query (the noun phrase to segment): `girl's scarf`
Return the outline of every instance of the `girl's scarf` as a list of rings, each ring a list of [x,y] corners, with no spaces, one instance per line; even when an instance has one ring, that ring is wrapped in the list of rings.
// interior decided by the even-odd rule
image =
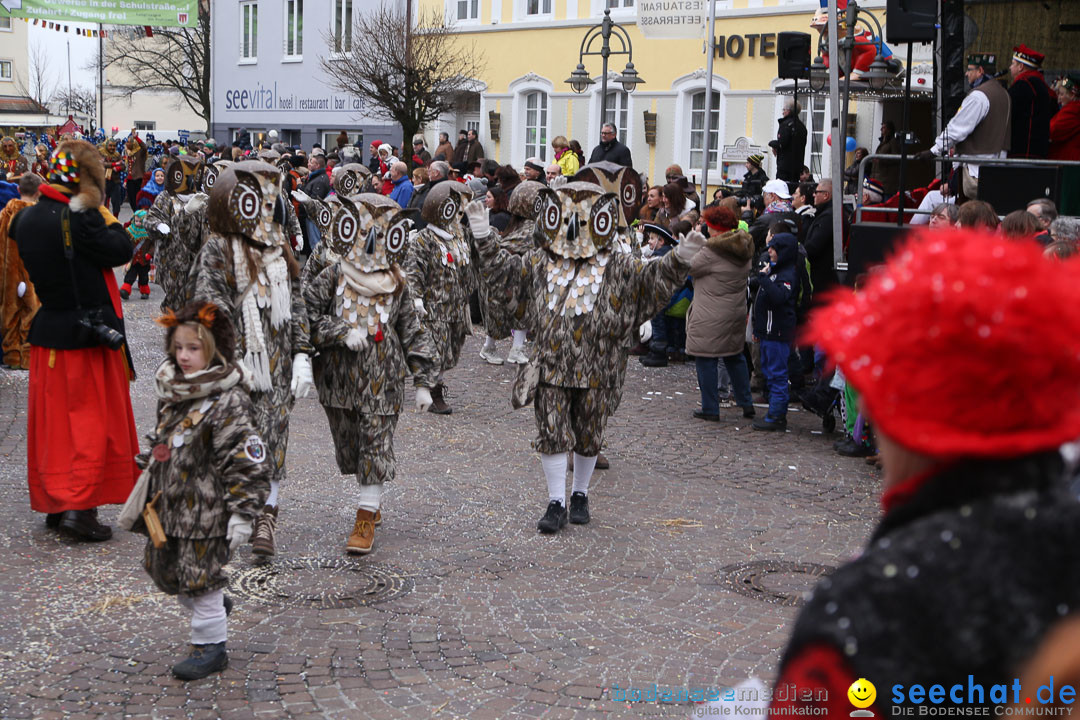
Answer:
[[[249,387],[251,375],[242,365],[226,364],[215,364],[203,370],[187,375],[181,373],[174,359],[170,357],[163,361],[155,373],[155,393],[165,406],[205,397],[222,392],[240,383],[245,387]]]

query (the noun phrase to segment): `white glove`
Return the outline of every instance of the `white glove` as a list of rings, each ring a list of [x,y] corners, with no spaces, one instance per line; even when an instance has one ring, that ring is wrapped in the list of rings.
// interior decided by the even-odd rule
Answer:
[[[300,398],[307,397],[313,387],[313,377],[310,359],[308,355],[304,353],[297,353],[293,358],[291,389],[294,398]]]
[[[474,200],[467,204],[465,208],[465,213],[474,238],[482,238],[487,237],[490,233],[490,226],[488,216],[488,210],[484,205],[482,201]]]
[[[640,325],[639,332],[640,343],[648,343],[652,336],[652,328],[651,319]]]
[[[643,258],[647,259],[652,257],[654,253],[653,248],[649,245],[644,245],[641,249],[641,254]]]
[[[679,242],[675,249],[678,259],[684,263],[689,264],[694,256],[704,246],[705,240],[704,235],[696,231],[691,232],[679,238]]]
[[[432,403],[432,396],[429,388],[423,387],[416,387],[415,405],[417,412],[426,412]]]
[[[298,189],[291,192],[291,196],[300,203],[304,203],[310,201],[311,197],[309,196],[301,190]]]
[[[416,298],[413,302],[416,311],[419,317],[427,317],[427,313],[422,299]]]
[[[234,551],[240,546],[248,542],[252,534],[252,524],[251,520],[243,516],[234,513],[229,516],[226,538],[229,542],[230,551]]]
[[[548,183],[548,184],[551,189],[557,189],[561,187],[569,182],[569,180],[566,176],[560,175]]]
[[[196,193],[187,202],[184,209],[186,213],[191,214],[197,213],[206,207],[208,199],[208,195],[204,193]]]
[[[369,343],[366,336],[362,335],[359,329],[355,328],[351,328],[347,334],[344,340],[346,347],[354,351],[358,351],[366,349]]]
[[[165,223],[159,223],[155,228],[159,233],[163,235],[167,235],[171,233],[171,227]]]
[[[17,291],[17,296],[20,298],[24,297],[27,287],[26,282],[22,281],[18,284]]]
[[[296,247],[296,251],[299,252],[304,249],[304,240],[302,234],[297,234],[292,238],[295,243]]]

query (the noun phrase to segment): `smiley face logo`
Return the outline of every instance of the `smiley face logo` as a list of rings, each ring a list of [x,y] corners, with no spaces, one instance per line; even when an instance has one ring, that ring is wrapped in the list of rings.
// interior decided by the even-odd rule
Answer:
[[[867,708],[874,703],[876,696],[876,688],[871,682],[864,678],[859,678],[849,687],[847,695],[849,700],[854,707],[861,709]]]

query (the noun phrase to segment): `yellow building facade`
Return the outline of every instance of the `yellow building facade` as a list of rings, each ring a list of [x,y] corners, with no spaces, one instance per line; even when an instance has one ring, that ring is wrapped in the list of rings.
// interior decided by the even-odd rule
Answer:
[[[487,156],[520,169],[528,156],[552,162],[551,138],[560,135],[580,141],[587,158],[599,140],[600,126],[605,119],[617,123],[620,138],[631,150],[635,167],[655,184],[669,164],[679,164],[687,176],[700,182],[703,160],[704,93],[707,81],[704,37],[694,40],[646,39],[637,27],[634,0],[421,0],[425,9],[442,8],[453,22],[462,42],[471,43],[483,55],[485,66],[474,97],[464,97],[455,111],[427,130],[431,142],[439,131],[447,131],[454,142],[457,129],[477,128]],[[781,31],[811,32],[815,48],[818,35],[808,27],[818,0],[717,0],[716,36],[725,50],[714,59],[710,184],[742,179],[742,163],[731,160],[757,150],[766,155],[766,171],[774,177],[775,164],[767,145],[775,137],[783,99],[777,92],[777,38]],[[583,37],[601,20],[606,7],[631,38],[634,65],[644,82],[630,95],[614,80],[626,65],[626,55],[610,57],[607,117],[601,119],[601,57],[585,57],[585,68],[596,82],[584,94],[576,94],[565,81],[577,65]],[[828,174],[830,147],[822,140],[831,108],[824,97],[810,101],[802,96],[804,122],[813,130],[804,160],[818,178]],[[874,148],[882,116],[881,103],[864,102],[862,108],[852,103],[852,126],[858,145]],[[884,21],[884,0],[863,4]],[[646,137],[646,113],[655,115],[655,137]]]

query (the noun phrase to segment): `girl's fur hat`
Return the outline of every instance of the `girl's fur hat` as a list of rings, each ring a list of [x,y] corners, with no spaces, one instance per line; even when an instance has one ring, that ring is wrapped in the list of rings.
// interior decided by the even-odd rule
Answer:
[[[165,314],[156,319],[157,324],[167,328],[166,341],[167,348],[171,343],[176,327],[186,323],[198,323],[207,328],[214,338],[217,352],[230,364],[234,362],[235,346],[235,333],[233,325],[227,314],[212,302],[191,302],[178,311],[167,310]]]

